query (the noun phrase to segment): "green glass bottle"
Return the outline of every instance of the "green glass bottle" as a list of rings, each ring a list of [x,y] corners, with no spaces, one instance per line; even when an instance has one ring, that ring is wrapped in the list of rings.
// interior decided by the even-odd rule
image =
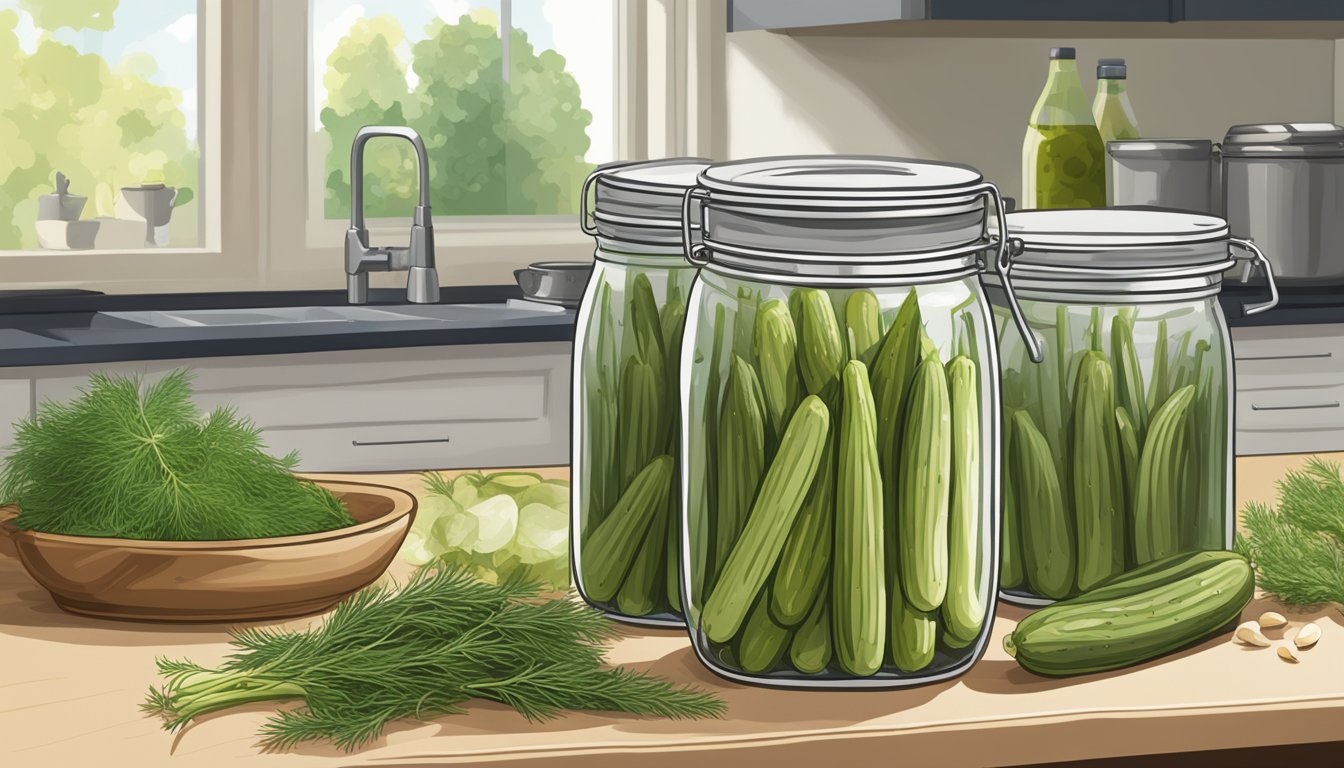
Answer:
[[[1104,145],[1087,104],[1078,75],[1075,50],[1071,48],[1052,48],[1048,78],[1030,119],[1023,147],[1023,208],[1071,208],[1104,207],[1106,202],[1105,156]]]
[[[1127,68],[1124,59],[1099,59],[1097,67],[1097,87],[1092,109],[1094,120],[1103,142],[1140,138],[1140,133],[1127,90]]]

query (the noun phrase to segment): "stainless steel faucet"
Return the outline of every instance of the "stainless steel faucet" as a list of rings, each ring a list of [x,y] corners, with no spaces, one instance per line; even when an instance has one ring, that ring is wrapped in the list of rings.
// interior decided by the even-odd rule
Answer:
[[[408,271],[407,300],[414,303],[437,303],[439,299],[439,285],[434,259],[434,242],[429,200],[429,175],[426,150],[421,137],[411,128],[392,126],[364,126],[355,135],[351,153],[351,225],[347,232],[345,244],[345,268],[347,275],[348,300],[350,304],[367,304],[368,288],[368,273],[374,271]],[[415,149],[418,165],[419,201],[414,214],[409,247],[373,247],[369,245],[363,210],[363,156],[365,143],[373,137],[399,137],[408,140]]]

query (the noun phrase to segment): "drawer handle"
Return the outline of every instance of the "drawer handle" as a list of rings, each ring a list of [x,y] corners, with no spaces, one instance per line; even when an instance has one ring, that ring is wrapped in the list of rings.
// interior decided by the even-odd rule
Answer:
[[[1340,407],[1340,401],[1334,401],[1325,403],[1307,404],[1277,405],[1269,405],[1251,404],[1252,411],[1275,411],[1298,410],[1305,410],[1335,408]]]
[[[448,437],[438,438],[402,440],[376,441],[368,441],[352,440],[351,443],[353,447],[363,447],[424,444],[449,443],[451,439]]]
[[[1305,359],[1328,359],[1333,357],[1333,352],[1322,352],[1324,353],[1271,355],[1235,357],[1236,360],[1245,361],[1267,361],[1282,360]]]

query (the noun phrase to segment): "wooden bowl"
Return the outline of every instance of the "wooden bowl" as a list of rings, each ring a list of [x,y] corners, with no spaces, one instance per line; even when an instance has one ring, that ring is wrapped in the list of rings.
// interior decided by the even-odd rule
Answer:
[[[262,539],[176,542],[77,536],[15,530],[13,538],[19,559],[36,582],[49,591],[58,607],[73,613],[109,618],[169,622],[217,622],[285,618],[322,611],[377,579],[385,571],[408,532],[417,505],[413,495],[397,488],[365,483],[316,481],[337,495],[358,524],[319,533]]]

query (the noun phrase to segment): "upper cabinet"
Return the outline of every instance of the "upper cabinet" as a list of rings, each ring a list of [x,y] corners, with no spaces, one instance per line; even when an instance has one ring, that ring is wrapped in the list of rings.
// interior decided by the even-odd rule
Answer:
[[[761,30],[801,31],[840,26],[871,34],[876,27],[894,31],[908,22],[1116,22],[1141,23],[1337,21],[1344,20],[1344,3],[1321,0],[1107,0],[825,0],[730,0],[729,31]],[[1289,28],[1270,26],[1251,36],[1272,36],[1285,33],[1296,36]],[[1194,25],[1186,28],[1194,33],[1228,31],[1227,26],[1207,29]],[[1323,36],[1334,35],[1333,31],[1317,30]],[[1256,30],[1235,30],[1239,35]]]
[[[1174,18],[1190,21],[1334,21],[1344,19],[1344,4],[1335,0],[1172,0],[1173,7],[1181,10]]]

